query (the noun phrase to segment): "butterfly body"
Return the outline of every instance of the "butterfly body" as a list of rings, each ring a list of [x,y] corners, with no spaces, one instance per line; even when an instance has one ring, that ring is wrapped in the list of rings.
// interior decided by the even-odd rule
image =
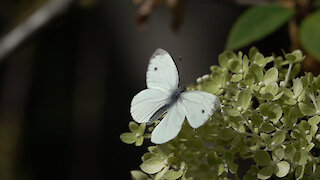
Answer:
[[[136,122],[149,124],[158,119],[166,112],[168,113],[165,116],[152,132],[151,141],[157,144],[162,144],[176,137],[180,130],[185,118],[187,118],[191,127],[197,128],[204,124],[210,117],[220,104],[220,101],[218,97],[212,94],[202,91],[192,91],[184,92],[182,88],[178,88],[179,79],[178,72],[171,56],[163,49],[158,49],[152,56],[148,68],[146,82],[147,80],[147,89],[143,90],[134,97],[131,103],[131,115]]]

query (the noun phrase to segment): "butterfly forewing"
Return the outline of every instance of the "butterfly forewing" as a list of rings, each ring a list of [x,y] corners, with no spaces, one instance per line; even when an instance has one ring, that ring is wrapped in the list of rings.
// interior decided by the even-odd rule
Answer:
[[[171,91],[169,92],[175,91],[178,87],[179,80],[178,73],[176,66],[173,60],[169,54],[168,53],[168,52],[162,49],[157,49],[153,55],[152,56],[150,60],[146,77],[147,85],[148,88],[153,89],[157,89],[165,91]]]
[[[196,128],[200,127],[201,126],[209,119],[220,104],[220,101],[218,97],[212,94],[202,91],[189,91],[181,94],[181,102],[184,108],[187,119],[191,127]]]

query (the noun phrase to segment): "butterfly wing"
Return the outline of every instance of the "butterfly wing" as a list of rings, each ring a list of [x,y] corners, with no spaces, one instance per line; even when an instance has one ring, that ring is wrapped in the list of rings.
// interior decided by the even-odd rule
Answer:
[[[170,97],[173,92],[178,88],[178,83],[179,81],[177,69],[173,60],[169,54],[165,50],[161,49],[157,49],[151,57],[146,76],[147,85],[148,89],[143,90],[134,97],[131,103],[131,114],[134,120],[139,123],[144,123],[149,121],[150,119],[157,111],[170,102]]]
[[[202,91],[189,91],[181,94],[181,102],[184,108],[186,115],[188,121],[191,127],[196,128],[200,127],[201,126],[209,119],[220,104],[220,101],[218,97],[212,94]]]
[[[170,107],[167,114],[155,128],[152,133],[151,138],[151,142],[155,143],[156,144],[162,144],[176,137],[178,134],[180,130],[184,120],[185,116],[185,112],[181,103],[178,101]]]
[[[156,89],[146,89],[135,95],[131,103],[131,106],[130,111],[132,116],[135,121],[139,123],[143,123],[148,122],[155,112],[156,112],[161,108],[167,104],[170,99],[170,94],[171,93]]]
[[[147,87],[151,89],[157,89],[165,91],[171,91],[169,92],[175,91],[178,87],[179,80],[178,73],[176,66],[173,60],[167,51],[166,51],[162,49],[157,49],[151,57],[147,72],[146,79]]]

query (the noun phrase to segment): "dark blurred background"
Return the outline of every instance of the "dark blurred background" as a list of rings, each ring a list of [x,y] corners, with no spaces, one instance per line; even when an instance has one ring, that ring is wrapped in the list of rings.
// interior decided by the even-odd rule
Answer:
[[[238,16],[246,7],[214,0],[184,0],[184,9],[183,20],[178,31],[174,31],[169,24],[173,17],[170,10],[165,4],[154,10],[143,29],[136,21],[136,14],[139,7],[129,0],[101,0],[88,3],[84,2],[73,2],[61,13],[25,39],[17,48],[2,59],[0,66],[0,179],[9,180],[68,179],[130,179],[130,170],[139,169],[142,154],[147,151],[146,146],[138,147],[122,143],[119,137],[121,133],[129,131],[128,124],[131,119],[129,110],[132,97],[146,87],[145,74],[150,56],[158,48],[165,48],[176,61],[180,55],[183,61],[179,67],[181,84],[186,85],[194,82],[199,77],[210,72],[208,67],[217,63],[218,54],[223,51],[229,30]],[[14,27],[22,22],[46,1],[8,0],[0,0],[0,38],[6,36]],[[268,40],[256,43],[263,51],[270,52],[274,49],[262,49],[271,43]],[[281,32],[270,37],[276,39],[281,36]],[[278,49],[279,44],[274,44],[271,48]]]

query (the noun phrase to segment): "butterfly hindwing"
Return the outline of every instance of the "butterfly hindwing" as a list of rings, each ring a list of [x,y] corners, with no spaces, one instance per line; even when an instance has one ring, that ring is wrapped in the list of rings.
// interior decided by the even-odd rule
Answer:
[[[178,87],[179,80],[178,73],[176,66],[171,56],[170,56],[168,52],[162,49],[157,49],[150,59],[150,61],[147,72],[146,79],[147,87],[151,89],[157,89],[165,91],[169,91],[171,92],[177,89]]]
[[[189,123],[191,127],[196,128],[200,127],[201,126],[209,119],[220,104],[220,101],[218,97],[212,94],[202,91],[197,91],[199,90],[195,91],[191,91],[185,92],[181,94],[181,101],[185,110],[186,116]]]
[[[151,137],[151,141],[156,144],[161,144],[166,142],[176,137],[178,134],[184,121],[185,117],[185,112],[181,103],[178,101],[170,107],[167,114],[166,115],[155,128],[152,133]]]
[[[156,112],[161,108],[167,104],[169,100],[171,94],[169,92],[165,92],[157,89],[146,89],[135,95],[131,103],[131,107],[130,111],[133,118],[136,122],[140,123],[144,123],[148,122],[155,112]]]

